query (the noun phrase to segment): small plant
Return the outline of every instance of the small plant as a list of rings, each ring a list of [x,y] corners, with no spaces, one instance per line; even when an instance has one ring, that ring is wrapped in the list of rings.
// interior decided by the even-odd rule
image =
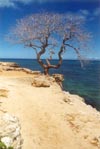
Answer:
[[[1,141],[0,142],[0,149],[7,149],[6,145]]]
[[[8,149],[15,149],[12,147],[8,147]]]
[[[14,149],[14,148],[10,146],[8,148],[1,140],[0,143],[0,149]]]

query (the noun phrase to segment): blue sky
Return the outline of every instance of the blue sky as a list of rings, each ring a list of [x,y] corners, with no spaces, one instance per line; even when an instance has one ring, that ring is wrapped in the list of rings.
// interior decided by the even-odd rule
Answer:
[[[35,54],[33,50],[31,49],[24,48],[23,45],[15,45],[8,42],[5,39],[6,33],[7,35],[9,31],[12,26],[16,24],[16,20],[28,15],[31,14],[39,12],[42,10],[48,11],[51,12],[68,13],[70,12],[84,15],[87,19],[87,23],[86,26],[89,31],[92,32],[93,36],[93,38],[91,41],[90,46],[90,50],[86,52],[86,57],[90,59],[98,59],[100,60],[100,17],[100,1],[98,0],[0,0],[0,58],[35,58]],[[64,56],[64,58],[71,59],[72,59],[76,58],[75,53],[72,51],[68,51]]]

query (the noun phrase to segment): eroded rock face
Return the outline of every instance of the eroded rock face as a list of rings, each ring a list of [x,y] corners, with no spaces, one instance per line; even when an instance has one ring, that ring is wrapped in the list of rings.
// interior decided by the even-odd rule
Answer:
[[[15,68],[19,68],[19,65],[15,63],[11,62],[0,62],[0,70],[7,70],[5,71],[11,70]]]
[[[7,97],[8,95],[8,90],[4,89],[0,89],[0,97]]]
[[[19,122],[19,120],[15,117],[8,114],[5,114],[1,116],[0,119],[0,138],[3,143],[8,147],[10,146],[14,148],[15,149],[22,149],[22,142],[20,130],[21,130]]]
[[[51,86],[53,82],[54,84],[55,80],[53,77],[42,75],[38,75],[40,76],[35,77],[32,84],[34,87],[50,87],[50,84]]]
[[[0,62],[0,72],[5,71],[20,71],[24,72],[28,74],[38,75],[42,73],[39,71],[33,71],[27,68],[22,68],[17,64],[13,62]]]
[[[63,87],[62,83],[64,80],[64,76],[61,74],[54,74],[52,75],[58,85],[63,89]]]
[[[55,83],[58,84],[62,89],[62,82],[64,79],[62,74],[53,74],[52,76],[40,75],[36,76],[33,81],[32,85],[35,87],[49,87],[53,84]]]
[[[56,82],[62,82],[64,80],[64,76],[61,74],[53,74],[52,76],[55,78]]]
[[[23,71],[29,74],[40,75],[42,73],[39,71],[33,71],[29,69],[25,68],[20,68],[16,70]]]
[[[0,66],[4,66],[15,67],[19,67],[19,65],[13,62],[0,62]]]

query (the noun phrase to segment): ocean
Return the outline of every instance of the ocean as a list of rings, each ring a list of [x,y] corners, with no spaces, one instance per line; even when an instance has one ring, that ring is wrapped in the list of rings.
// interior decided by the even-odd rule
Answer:
[[[95,108],[100,111],[100,61],[93,60],[87,61],[85,63],[83,68],[81,68],[80,63],[79,61],[75,60],[64,60],[62,65],[59,69],[55,70],[56,69],[51,69],[50,73],[60,73],[64,75],[64,79],[63,86],[65,91],[68,91],[73,94],[77,94],[84,98],[86,103],[91,105]],[[40,70],[42,71],[41,67],[39,65],[36,60],[30,59],[0,59],[0,61],[16,62],[17,63],[22,67],[25,67],[34,70]],[[57,60],[53,60],[52,62],[56,64],[57,62]]]

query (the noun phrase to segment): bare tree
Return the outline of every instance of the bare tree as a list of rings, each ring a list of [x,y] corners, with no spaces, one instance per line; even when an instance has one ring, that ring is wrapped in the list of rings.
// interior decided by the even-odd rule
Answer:
[[[79,59],[81,60],[80,50],[84,48],[87,41],[90,37],[90,35],[89,33],[85,31],[84,26],[85,22],[85,18],[84,17],[79,15],[65,14],[52,13],[42,12],[44,13],[39,14],[41,13],[34,14],[30,16],[23,18],[17,21],[17,24],[11,30],[11,34],[9,37],[9,38],[17,43],[24,44],[24,46],[33,48],[33,49],[36,53],[37,60],[38,62],[44,70],[44,74],[46,75],[49,74],[49,69],[54,68],[56,69],[60,67],[62,63],[62,56],[67,49],[74,49]],[[58,55],[58,63],[55,65],[51,64],[51,60],[53,59],[53,55],[56,54]],[[46,60],[44,61],[42,60],[42,56],[47,52],[48,52],[48,57],[44,59]]]

